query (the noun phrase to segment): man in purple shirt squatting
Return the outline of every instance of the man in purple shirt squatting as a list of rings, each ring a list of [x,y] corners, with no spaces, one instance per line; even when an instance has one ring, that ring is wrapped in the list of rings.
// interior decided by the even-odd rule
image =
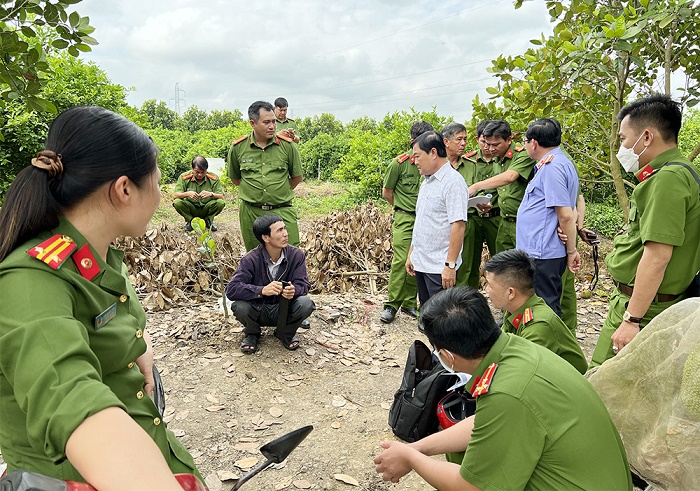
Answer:
[[[296,333],[300,325],[316,308],[314,302],[307,296],[310,286],[308,278],[304,252],[298,248],[288,244],[288,234],[283,218],[274,214],[267,214],[257,218],[253,224],[253,231],[260,244],[242,257],[240,263],[226,289],[226,296],[233,301],[232,310],[237,320],[243,324],[245,336],[241,345],[241,351],[246,354],[251,354],[257,351],[258,342],[261,334],[261,326],[277,326],[274,334],[287,350],[296,350],[300,343]],[[286,311],[286,322],[278,318]]]
[[[578,190],[578,177],[575,167],[559,147],[561,140],[561,126],[555,119],[545,118],[531,123],[528,127],[523,142],[528,155],[537,162],[534,169],[535,175],[528,185],[523,199],[518,210],[518,220],[516,230],[516,246],[529,254],[535,261],[535,275],[534,282],[536,294],[542,298],[557,315],[561,316],[562,275],[567,267],[574,273],[580,269],[581,259],[573,240],[567,246],[558,238],[557,229],[558,225],[568,237],[576,237],[576,205]]]

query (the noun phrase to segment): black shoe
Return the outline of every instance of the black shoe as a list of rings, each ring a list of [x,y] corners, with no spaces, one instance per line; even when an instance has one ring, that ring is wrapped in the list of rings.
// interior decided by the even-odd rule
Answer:
[[[393,307],[389,306],[385,306],[385,307],[380,317],[380,321],[384,323],[390,323],[394,321],[397,311],[398,310]]]
[[[307,318],[303,320],[299,327],[299,328],[304,329],[310,329],[311,325],[310,322],[310,318]]]
[[[184,226],[184,228],[185,232],[189,232],[193,231],[193,228],[190,222],[186,222]]]
[[[210,228],[211,231],[214,232],[218,231],[218,227],[212,222]]]
[[[417,319],[418,315],[417,310],[418,309],[414,308],[401,307],[400,311],[415,319]]]
[[[212,225],[212,221],[208,218],[206,218],[204,219],[205,223],[205,228],[210,229],[211,229]]]

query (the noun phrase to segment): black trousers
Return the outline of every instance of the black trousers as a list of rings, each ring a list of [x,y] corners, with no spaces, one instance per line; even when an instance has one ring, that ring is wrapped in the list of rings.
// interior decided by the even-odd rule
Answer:
[[[260,336],[261,332],[261,326],[277,326],[279,314],[279,304],[262,304],[241,300],[235,300],[232,305],[232,311],[237,320],[241,322],[244,326],[244,333],[247,335],[251,334]],[[315,303],[307,296],[301,296],[290,300],[287,317],[287,322],[283,332],[277,332],[278,336],[283,337],[290,337],[294,335],[303,320],[310,316],[312,312],[316,309]]]
[[[535,272],[534,281],[535,293],[543,299],[558,316],[562,315],[560,300],[562,292],[562,276],[567,266],[567,257],[552,259],[534,259],[535,265]]]
[[[442,290],[442,275],[438,274],[424,273],[416,271],[416,278],[418,289],[419,300],[421,307],[427,302],[430,297]]]

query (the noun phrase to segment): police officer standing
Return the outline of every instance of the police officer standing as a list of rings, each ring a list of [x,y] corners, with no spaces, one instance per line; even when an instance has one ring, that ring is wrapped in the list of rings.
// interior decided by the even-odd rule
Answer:
[[[668,96],[654,95],[636,101],[623,108],[618,115],[621,145],[616,158],[627,172],[633,172],[639,181],[631,196],[628,228],[626,233],[617,237],[614,242],[614,249],[604,260],[616,287],[610,299],[610,307],[592,358],[591,366],[598,366],[627,345],[651,319],[684,297],[684,293],[700,267],[700,206],[698,184],[690,171],[681,164],[689,165],[690,161],[678,150],[677,143],[682,121],[680,106]]]
[[[279,97],[274,102],[274,109],[278,132],[280,132],[285,136],[292,139],[295,143],[299,143],[300,137],[296,135],[297,125],[296,120],[287,117],[288,107],[288,102],[284,97]]]
[[[276,135],[276,121],[272,104],[262,101],[256,101],[249,107],[248,112],[252,133],[234,140],[229,150],[227,161],[227,173],[235,185],[240,186],[239,195],[241,201],[239,213],[240,227],[246,249],[249,251],[260,244],[253,233],[253,223],[255,219],[273,210],[282,217],[287,227],[289,244],[299,246],[299,234],[296,211],[291,207],[294,196],[294,189],[302,180],[302,167],[299,153],[291,138],[280,134]]]
[[[393,255],[388,286],[388,300],[384,305],[384,309],[380,317],[380,321],[386,323],[392,323],[399,308],[413,318],[417,318],[417,286],[415,277],[408,274],[405,267],[406,260],[411,242],[415,217],[416,202],[420,183],[420,173],[414,164],[411,149],[410,153],[403,153],[389,163],[383,184],[382,195],[394,208],[394,213],[392,225],[393,249]],[[411,128],[411,143],[422,134],[433,129],[432,124],[421,121],[413,124]]]
[[[528,181],[531,179],[535,162],[528,155],[523,146],[513,142],[511,129],[509,123],[503,120],[494,120],[487,125],[483,133],[484,144],[492,154],[493,170],[494,176],[469,186],[469,193],[471,197],[478,191],[497,188],[501,219],[496,242],[496,252],[515,248],[517,211],[522,200]]]

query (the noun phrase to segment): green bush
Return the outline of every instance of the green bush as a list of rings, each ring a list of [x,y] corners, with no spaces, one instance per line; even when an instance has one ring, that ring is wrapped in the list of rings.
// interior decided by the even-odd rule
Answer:
[[[625,226],[622,211],[614,198],[602,203],[586,203],[585,224],[586,227],[595,229],[598,233],[610,238],[614,237]]]

